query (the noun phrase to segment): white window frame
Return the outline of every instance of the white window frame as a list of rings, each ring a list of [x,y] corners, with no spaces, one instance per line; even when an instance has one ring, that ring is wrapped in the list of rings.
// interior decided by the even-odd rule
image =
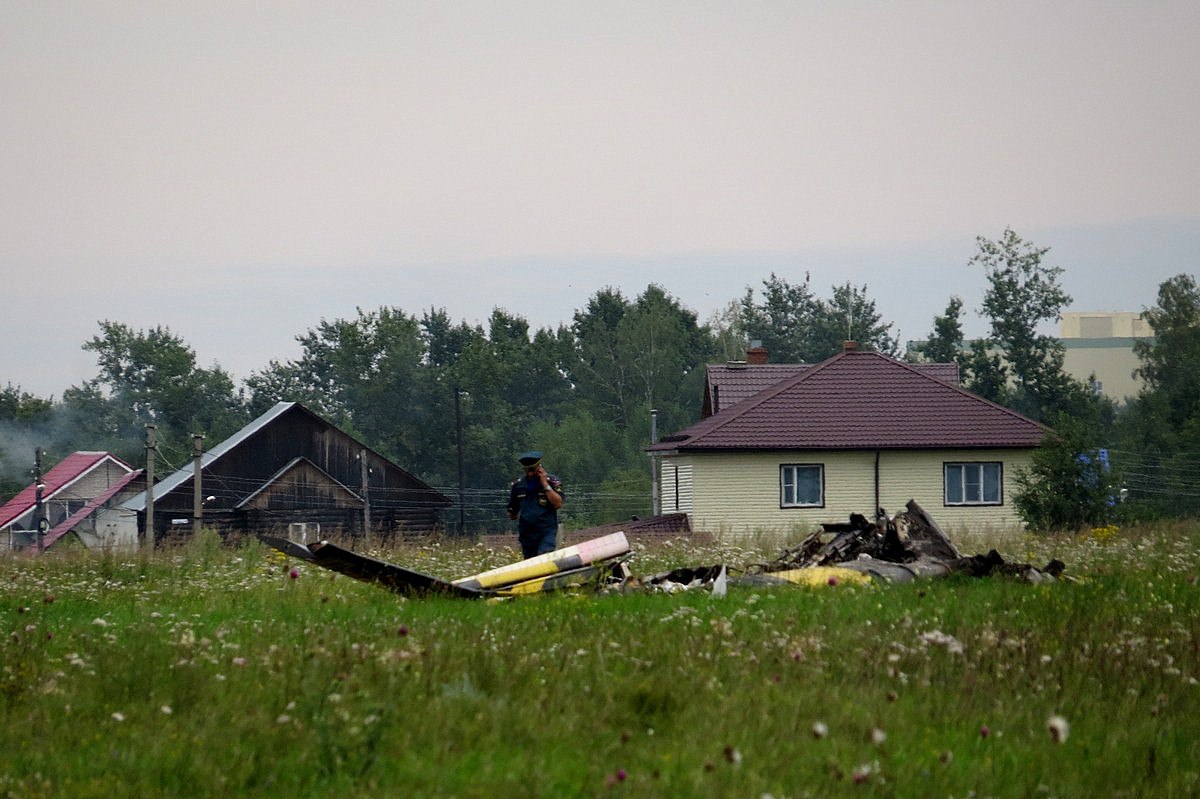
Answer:
[[[1003,461],[972,462],[943,462],[944,505],[952,507],[973,506],[1000,506],[1004,504],[1003,482]],[[994,475],[994,493],[989,491],[989,474]],[[957,499],[951,499],[951,489],[957,480]],[[990,498],[988,494],[993,494],[994,498]],[[957,472],[952,476],[952,470]]]
[[[780,508],[821,508],[825,506],[825,496],[824,465],[809,463],[791,463],[780,465]],[[797,501],[796,490],[798,483],[797,476],[798,470],[816,470],[819,483],[819,497],[816,503]],[[792,501],[788,502],[788,494],[790,488]]]

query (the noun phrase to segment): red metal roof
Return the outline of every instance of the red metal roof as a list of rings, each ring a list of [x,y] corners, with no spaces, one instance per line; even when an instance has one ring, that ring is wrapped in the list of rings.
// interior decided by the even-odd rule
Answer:
[[[946,382],[937,374],[871,351],[848,350],[780,382],[654,445],[650,450],[869,449],[1018,448],[1038,446],[1047,429],[1030,419]]]
[[[128,471],[133,471],[133,467],[111,453],[102,451],[76,451],[66,456],[43,475],[43,501],[51,498],[106,459],[111,460]],[[32,509],[36,500],[36,486],[32,483],[0,507],[0,528]]]

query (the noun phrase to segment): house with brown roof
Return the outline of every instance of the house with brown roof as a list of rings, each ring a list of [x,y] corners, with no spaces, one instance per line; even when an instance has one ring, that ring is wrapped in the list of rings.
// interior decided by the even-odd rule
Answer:
[[[746,361],[731,360],[723,364],[707,365],[705,391],[701,417],[706,418],[717,411],[726,409],[788,378],[793,377],[811,368],[813,364],[801,363],[769,363],[767,349],[760,347],[751,347],[746,352]],[[928,375],[954,386],[959,385],[958,365],[954,363],[913,363],[911,367]]]
[[[41,545],[47,548],[64,539],[74,539],[91,548],[136,546],[136,536],[128,536],[122,520],[129,513],[118,508],[120,503],[144,488],[143,473],[111,453],[99,451],[77,451],[66,456],[42,476],[40,506],[43,531]],[[38,486],[32,483],[0,507],[0,549],[28,549],[38,547]]]
[[[1012,499],[1016,474],[1029,465],[1031,455],[1047,431],[1042,425],[964,390],[937,369],[901,362],[875,352],[861,351],[848,342],[846,350],[822,362],[799,370],[736,402],[721,405],[699,423],[661,439],[648,450],[659,462],[661,512],[687,512],[694,530],[732,536],[817,529],[822,522],[845,521],[852,512],[870,516],[877,507],[894,512],[912,499],[931,512],[945,529],[1020,526]]]

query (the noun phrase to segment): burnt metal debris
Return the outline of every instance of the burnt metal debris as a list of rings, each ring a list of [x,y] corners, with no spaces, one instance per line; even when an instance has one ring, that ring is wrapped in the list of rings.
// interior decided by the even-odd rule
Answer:
[[[1008,562],[994,548],[984,555],[963,556],[930,515],[915,500],[910,500],[904,510],[889,518],[880,508],[874,522],[859,514],[852,514],[847,523],[829,523],[796,546],[785,550],[772,561],[747,566],[747,576],[763,575],[814,567],[840,567],[890,581],[905,581],[920,577],[937,577],[955,574],[982,577],[998,574],[1016,576],[1031,582],[1039,582],[1059,578],[1065,569],[1063,562],[1054,558],[1042,569],[1029,564]]]
[[[795,546],[784,550],[772,560],[735,568],[722,564],[680,567],[646,577],[633,577],[626,562],[633,553],[623,532],[615,532],[549,553],[455,580],[445,580],[324,542],[301,545],[282,539],[265,537],[260,540],[289,556],[407,596],[439,595],[466,598],[499,598],[585,587],[598,591],[627,592],[640,590],[666,593],[703,588],[723,597],[728,584],[758,585],[865,583],[874,580],[897,582],[959,574],[974,577],[998,575],[1013,576],[1031,583],[1060,579],[1066,566],[1056,558],[1041,568],[1007,561],[996,551],[964,557],[928,513],[911,499],[905,509],[891,518],[880,508],[873,521],[856,512],[844,523],[828,523]]]
[[[327,541],[301,545],[281,538],[261,537],[262,542],[296,559],[340,573],[357,580],[378,585],[401,595],[416,597],[438,595],[465,598],[506,597],[559,590],[614,580],[622,581],[628,576],[623,564],[631,550],[624,533],[618,532],[452,581],[410,569],[346,549]]]

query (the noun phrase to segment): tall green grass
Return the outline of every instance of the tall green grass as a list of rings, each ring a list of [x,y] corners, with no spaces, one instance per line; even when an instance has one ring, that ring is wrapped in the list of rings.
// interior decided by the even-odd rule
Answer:
[[[0,797],[230,796],[664,797],[993,796],[1001,797],[1194,796],[1200,793],[1200,604],[1195,580],[1200,566],[1200,529],[1193,525],[1048,538],[1009,536],[1006,558],[1036,562],[1061,557],[1072,580],[1034,586],[1003,578],[949,578],[894,585],[758,588],[734,585],[722,600],[701,592],[537,596],[495,603],[442,599],[410,600],[280,556],[255,544],[231,552],[202,539],[183,549],[127,558],[80,552],[0,558]],[[454,578],[515,559],[515,553],[445,542],[378,553],[428,572]],[[639,551],[629,565],[640,575],[678,566],[754,560],[759,552],[677,545]],[[1070,726],[1056,743],[1047,724],[1056,716]]]

